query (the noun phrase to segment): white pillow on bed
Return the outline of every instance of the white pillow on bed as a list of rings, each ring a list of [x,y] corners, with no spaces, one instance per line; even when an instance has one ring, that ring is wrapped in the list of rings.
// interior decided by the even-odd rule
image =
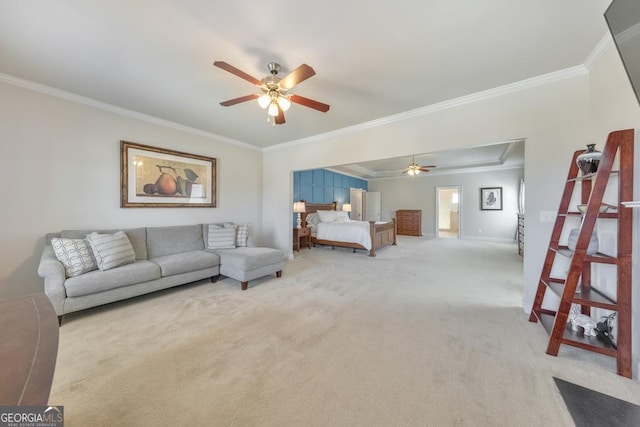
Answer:
[[[331,210],[333,211],[324,211],[320,210],[316,212],[319,216],[321,222],[332,222],[336,221],[336,219],[337,211]]]
[[[306,221],[308,226],[316,226],[320,221],[319,215],[318,214],[314,212],[315,213],[311,213],[306,216]]]
[[[343,211],[337,211],[336,214],[336,218],[335,222],[349,222],[350,220],[348,213],[349,212]]]

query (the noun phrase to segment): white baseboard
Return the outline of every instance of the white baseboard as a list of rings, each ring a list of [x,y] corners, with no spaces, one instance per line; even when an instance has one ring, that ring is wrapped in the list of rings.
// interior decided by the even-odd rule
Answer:
[[[495,242],[506,243],[511,243],[516,244],[515,240],[511,238],[503,238],[491,237],[471,236],[462,236],[462,239],[468,240],[485,241]]]

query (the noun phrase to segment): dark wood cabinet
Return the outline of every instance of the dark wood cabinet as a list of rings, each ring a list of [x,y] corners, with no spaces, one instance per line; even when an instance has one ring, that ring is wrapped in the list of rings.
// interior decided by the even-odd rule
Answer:
[[[32,406],[47,405],[51,388],[57,356],[59,332],[58,320],[52,305],[44,292],[19,298],[0,301],[0,362],[4,372],[0,375],[0,405],[13,406],[19,405]]]
[[[517,230],[517,238],[518,254],[522,256],[524,256],[524,214],[517,214],[518,221]]]
[[[421,214],[422,210],[396,210],[397,232],[398,235],[418,236],[422,236]]]

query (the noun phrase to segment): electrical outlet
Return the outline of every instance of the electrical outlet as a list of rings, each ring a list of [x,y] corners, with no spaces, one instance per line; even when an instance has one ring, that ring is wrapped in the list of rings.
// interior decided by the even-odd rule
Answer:
[[[555,222],[557,214],[555,211],[540,211],[540,222]]]

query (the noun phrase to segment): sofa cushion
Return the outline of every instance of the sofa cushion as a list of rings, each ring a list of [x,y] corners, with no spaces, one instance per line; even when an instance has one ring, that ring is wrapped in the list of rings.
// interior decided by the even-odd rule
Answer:
[[[130,243],[134,250],[136,260],[147,260],[146,237],[146,228],[131,228],[133,229],[107,230],[64,230],[60,233],[60,237],[78,239],[84,239],[89,233],[96,232],[102,234],[113,234],[120,230],[124,231],[128,238]]]
[[[104,271],[135,262],[135,253],[126,235],[123,231],[119,231],[113,234],[103,234],[93,233],[86,235],[99,268]]]
[[[160,268],[163,277],[196,271],[217,266],[220,264],[220,257],[216,254],[199,250],[167,255],[150,259],[149,261],[157,264]]]
[[[208,224],[208,229],[207,248],[214,249],[224,249],[235,248],[236,236],[236,229],[235,224],[226,224],[224,226],[220,226],[213,224]]]
[[[65,289],[68,297],[75,297],[92,294],[112,289],[154,280],[161,277],[160,267],[152,262],[146,261],[139,261],[106,271],[96,270],[75,277],[69,278],[64,282]]]
[[[269,265],[278,263],[283,261],[283,254],[280,250],[276,249],[260,247],[243,247],[234,249],[207,249],[207,251],[212,251],[220,256],[220,263],[229,269],[248,271]]]
[[[196,224],[194,225],[159,227],[151,227],[147,228],[147,253],[149,259],[174,254],[204,249],[204,241],[202,235],[202,224]]]
[[[87,239],[77,239],[59,238],[55,237],[51,239],[52,247],[57,258],[64,266],[66,277],[73,277],[91,271],[99,269]]]
[[[235,243],[236,247],[247,247],[248,245],[248,229],[249,225],[250,224],[247,223],[243,224],[237,225],[236,230],[236,241]]]

